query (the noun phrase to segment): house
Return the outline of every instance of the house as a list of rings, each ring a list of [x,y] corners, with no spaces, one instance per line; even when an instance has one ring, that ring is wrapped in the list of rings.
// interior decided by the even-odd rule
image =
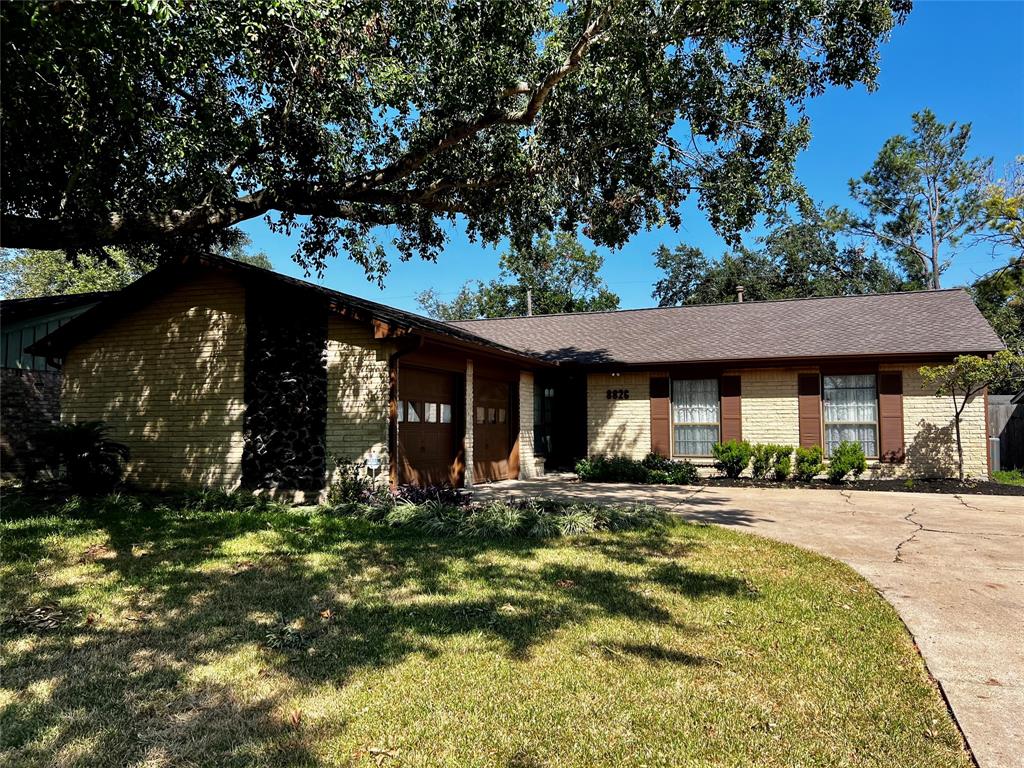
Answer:
[[[59,419],[60,372],[40,356],[34,356],[26,351],[27,347],[107,297],[111,292],[92,292],[61,296],[1,300],[0,305],[0,389],[0,465],[6,475],[16,466],[16,457],[27,450],[33,436],[41,429]]]
[[[62,417],[67,420],[102,419],[133,449],[128,478],[143,485],[271,488],[306,499],[319,495],[337,472],[356,468],[383,482],[469,484],[535,475],[588,454],[622,454],[639,458],[651,451],[708,465],[713,443],[732,438],[830,449],[841,439],[860,441],[876,475],[942,476],[956,474],[951,404],[926,390],[917,369],[965,353],[988,354],[1004,346],[963,290],[955,290],[606,312],[443,323],[219,257],[193,255],[159,268],[32,345],[31,351],[63,367]],[[963,424],[966,471],[978,477],[989,474],[983,396],[966,407]]]

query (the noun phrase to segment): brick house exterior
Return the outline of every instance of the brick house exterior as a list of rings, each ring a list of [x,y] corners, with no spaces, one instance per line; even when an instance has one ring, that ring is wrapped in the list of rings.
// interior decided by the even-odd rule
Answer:
[[[825,444],[850,434],[864,441],[874,476],[946,476],[956,474],[950,403],[923,388],[918,368],[963,353],[987,354],[1003,347],[964,291],[945,291],[445,323],[441,323],[218,257],[190,256],[160,268],[37,342],[30,349],[62,367],[61,417],[66,420],[101,419],[133,450],[127,479],[141,486],[163,488],[198,486],[268,490],[300,500],[318,499],[342,471],[357,471],[383,483],[474,483],[537,475],[587,454],[617,454],[640,458],[653,451],[709,466],[708,443],[732,437],[790,445]],[[965,470],[975,478],[988,475],[984,396],[979,396],[964,413]]]
[[[0,301],[0,415],[0,470],[5,475],[13,475],[24,468],[19,466],[19,457],[30,453],[35,438],[41,430],[59,420],[61,377],[58,367],[48,364],[45,358],[27,353],[27,347],[109,296],[111,292],[90,292],[63,296],[11,299]]]

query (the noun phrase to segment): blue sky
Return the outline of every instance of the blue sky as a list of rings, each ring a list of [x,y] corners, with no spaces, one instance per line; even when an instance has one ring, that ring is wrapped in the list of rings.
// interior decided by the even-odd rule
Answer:
[[[906,24],[896,30],[883,47],[878,89],[870,94],[862,86],[850,90],[834,89],[807,105],[814,139],[798,163],[798,176],[813,197],[822,204],[848,205],[847,180],[865,172],[888,136],[910,132],[910,115],[928,106],[942,122],[972,122],[972,154],[993,158],[1000,169],[1024,150],[1024,2],[943,2],[927,0],[917,3]],[[395,260],[383,291],[367,281],[361,269],[344,258],[330,264],[321,282],[329,287],[417,312],[416,293],[429,287],[451,297],[467,278],[488,279],[496,275],[500,250],[469,243],[462,233],[454,230],[449,244],[437,263]],[[622,308],[652,306],[651,288],[660,275],[651,256],[658,244],[692,243],[715,257],[726,248],[694,205],[684,209],[684,227],[677,232],[667,229],[640,233],[618,252],[600,248],[606,260],[601,274],[621,299]],[[257,248],[268,252],[276,270],[303,278],[302,270],[290,259],[298,239],[273,234],[262,220],[243,225]],[[996,265],[989,249],[983,246],[964,253],[943,278],[944,287],[963,284]]]

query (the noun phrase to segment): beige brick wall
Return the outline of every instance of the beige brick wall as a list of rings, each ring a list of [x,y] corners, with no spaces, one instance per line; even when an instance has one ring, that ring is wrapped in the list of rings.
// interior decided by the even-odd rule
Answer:
[[[389,482],[388,433],[389,386],[389,358],[393,349],[389,343],[374,339],[372,327],[331,314],[328,319],[327,346],[327,401],[326,448],[328,459],[328,486],[333,481],[337,468],[334,458],[364,463],[374,454],[380,459],[380,465],[374,476],[380,484]]]
[[[752,443],[770,443],[795,446],[799,445],[798,374],[813,369],[799,368],[738,369],[724,372],[729,375],[739,375],[741,380],[741,425],[743,438]]]
[[[534,373],[522,371],[520,375],[519,392],[519,413],[520,479],[526,479],[543,475],[543,461],[538,464],[534,452]]]
[[[904,437],[907,457],[904,465],[898,467],[896,473],[919,477],[938,476],[957,476],[957,456],[953,405],[950,397],[938,397],[923,384],[918,365],[884,365],[882,370],[901,370],[903,375],[903,395]],[[969,402],[961,418],[961,433],[964,452],[964,465],[965,475],[977,478],[988,477],[985,395],[978,395]],[[882,475],[892,472],[891,467],[881,466],[876,474]]]
[[[882,370],[900,370],[903,374],[904,433],[907,457],[906,463],[895,465],[875,463],[868,472],[873,477],[898,476],[928,477],[956,475],[956,449],[952,404],[949,397],[936,397],[922,385],[918,364],[883,365]],[[592,374],[588,378],[588,453],[642,457],[649,451],[650,441],[649,383],[647,374],[630,373],[619,376]],[[752,443],[799,444],[798,396],[797,383],[799,374],[816,368],[787,368],[733,369],[723,373],[741,376],[743,438]],[[987,477],[987,449],[984,396],[977,396],[968,406],[963,415],[961,426],[965,457],[965,474],[980,478]],[[607,389],[630,389],[629,401],[607,400]],[[711,461],[695,460],[698,465]]]
[[[69,352],[63,368],[62,417],[64,421],[102,420],[111,425],[113,436],[129,445],[132,452],[126,479],[147,487],[168,488],[197,485],[233,489],[241,482],[242,430],[244,395],[245,289],[232,278],[215,272],[188,281],[140,309],[130,312]]]
[[[617,376],[609,374],[589,374],[587,378],[587,436],[588,454],[623,455],[641,460],[651,450],[650,428],[649,373],[624,373]],[[609,400],[606,393],[610,389],[629,389],[629,400]]]
[[[467,359],[466,363],[465,384],[465,410],[464,421],[465,425],[464,448],[465,461],[464,476],[464,486],[468,488],[472,486],[474,482],[473,470],[474,460],[474,426],[475,422],[474,413],[474,368],[472,359]]]

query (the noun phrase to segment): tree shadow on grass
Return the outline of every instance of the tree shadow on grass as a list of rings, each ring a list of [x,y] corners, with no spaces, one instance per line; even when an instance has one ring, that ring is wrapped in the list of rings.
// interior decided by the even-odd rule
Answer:
[[[98,588],[123,601],[91,620],[81,617],[52,633],[7,635],[0,670],[7,687],[24,692],[0,711],[0,743],[17,762],[43,763],[78,753],[82,764],[124,764],[159,760],[225,764],[256,762],[316,765],[315,749],[288,715],[288,689],[326,683],[342,687],[363,669],[387,669],[414,654],[435,655],[439,642],[461,635],[483,638],[514,660],[525,660],[559,628],[610,616],[648,624],[667,624],[673,617],[646,589],[651,580],[697,599],[713,595],[747,596],[742,580],[692,572],[666,561],[632,575],[616,569],[615,563],[638,564],[635,551],[648,551],[661,557],[686,556],[664,535],[593,538],[593,564],[548,562],[539,567],[527,567],[542,542],[441,540],[375,529],[360,521],[274,508],[256,512],[178,514],[159,504],[132,517],[101,513],[95,522],[113,555],[87,563],[89,575],[61,585],[38,579],[31,590],[33,603],[89,604]],[[229,660],[240,653],[288,681],[271,695],[251,695],[237,676],[233,686],[197,674],[203,666]],[[671,650],[630,644],[621,653],[679,663],[700,663]],[[229,542],[259,532],[270,548],[234,557]],[[45,522],[19,533],[19,540],[46,537]],[[274,758],[266,750],[284,750]]]
[[[642,659],[649,662],[665,662],[690,666],[702,666],[710,662],[704,657],[650,643],[607,643],[596,646],[608,658],[622,658],[633,657]]]

